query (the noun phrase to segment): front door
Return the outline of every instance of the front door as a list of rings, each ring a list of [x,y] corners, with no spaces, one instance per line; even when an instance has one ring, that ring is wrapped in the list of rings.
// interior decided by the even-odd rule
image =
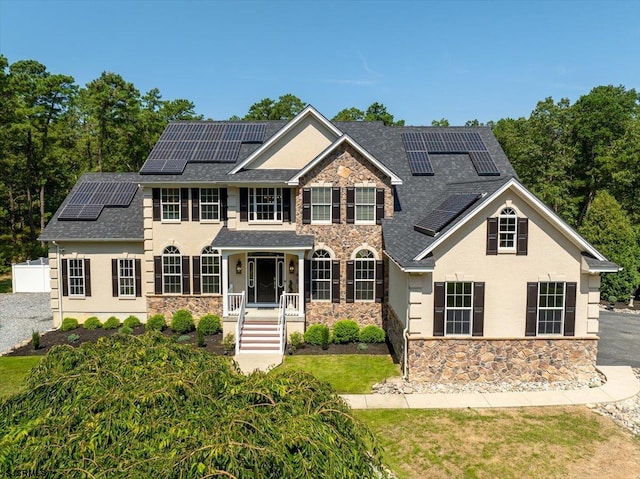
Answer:
[[[272,257],[250,256],[248,260],[249,267],[248,284],[248,303],[271,304],[277,303],[282,292],[284,284],[284,258],[280,256]]]

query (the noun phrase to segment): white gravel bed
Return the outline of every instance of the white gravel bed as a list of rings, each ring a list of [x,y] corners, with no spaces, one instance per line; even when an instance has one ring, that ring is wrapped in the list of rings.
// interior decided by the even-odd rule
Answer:
[[[42,333],[52,329],[52,314],[50,306],[50,295],[46,293],[10,293],[8,294],[0,294],[0,355],[8,352],[16,346],[29,340],[34,330]]]
[[[616,422],[629,430],[634,434],[640,436],[640,393],[633,397],[619,402],[593,406],[593,409],[600,414],[611,418]],[[640,381],[640,368],[635,368],[633,371],[638,381]]]

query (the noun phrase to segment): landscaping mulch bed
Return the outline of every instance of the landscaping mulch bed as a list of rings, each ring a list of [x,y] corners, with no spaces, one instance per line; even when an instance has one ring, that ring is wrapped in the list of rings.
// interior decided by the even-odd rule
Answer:
[[[38,350],[34,350],[31,341],[27,344],[14,349],[6,354],[6,356],[24,356],[45,355],[53,346],[66,344],[75,347],[86,342],[95,342],[101,337],[110,336],[117,333],[117,330],[105,330],[101,328],[90,331],[80,327],[74,330],[66,331],[54,330],[40,335],[40,346]],[[318,355],[355,354],[386,355],[390,354],[390,348],[386,343],[378,344],[367,344],[365,349],[357,344],[329,344],[328,349],[324,350],[320,346],[304,345],[292,354],[297,355]],[[212,354],[223,355],[224,351],[222,344],[223,335],[220,333],[215,335],[205,336],[205,345],[202,349]],[[196,331],[183,335],[177,334],[167,328],[162,334],[178,339],[183,336],[179,342],[197,347]],[[145,330],[144,325],[133,329],[133,335],[143,334]],[[75,342],[68,339],[72,334],[80,337]]]

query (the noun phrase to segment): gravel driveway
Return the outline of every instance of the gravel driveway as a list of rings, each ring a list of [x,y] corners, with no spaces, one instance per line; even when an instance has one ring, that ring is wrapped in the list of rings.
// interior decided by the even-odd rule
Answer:
[[[49,293],[17,293],[13,294],[0,294],[0,354],[4,354],[20,343],[30,339],[33,331],[45,332],[53,328]]]
[[[619,366],[626,365],[635,368],[640,368],[640,315],[636,314],[609,312],[611,311],[600,311],[599,334],[600,338],[598,348],[597,364],[607,366]]]

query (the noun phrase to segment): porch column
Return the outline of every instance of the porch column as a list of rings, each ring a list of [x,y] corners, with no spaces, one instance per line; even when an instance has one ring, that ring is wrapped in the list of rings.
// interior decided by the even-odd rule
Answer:
[[[304,287],[305,269],[304,252],[297,252],[298,258],[298,306],[298,316],[303,317],[304,315]]]
[[[222,251],[222,268],[221,277],[222,288],[223,310],[223,316],[228,316],[228,263],[229,253]]]

